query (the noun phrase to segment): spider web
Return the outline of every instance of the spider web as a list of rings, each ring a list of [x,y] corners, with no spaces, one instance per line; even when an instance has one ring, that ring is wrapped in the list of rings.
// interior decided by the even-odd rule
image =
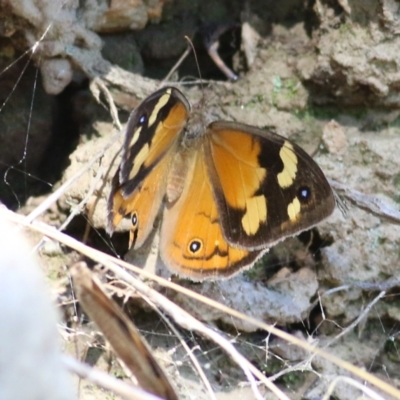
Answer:
[[[76,129],[76,125],[65,125],[68,112],[55,123],[55,118],[61,114],[60,108],[68,104],[62,99],[63,93],[56,99],[49,96],[44,92],[38,67],[47,55],[41,52],[41,46],[46,40],[60,13],[68,2],[54,2],[49,19],[42,28],[43,34],[25,51],[12,49],[12,42],[4,41],[2,45],[3,60],[0,69],[0,81],[2,88],[2,96],[0,102],[0,141],[2,150],[0,158],[0,200],[10,207],[25,213],[29,212],[28,199],[49,192],[60,178],[63,166],[55,172],[54,166],[61,159],[55,149],[66,146],[62,136],[70,129]],[[286,387],[289,397],[294,398],[301,383],[319,375],[308,363],[309,355],[300,354],[298,361],[285,344],[263,332],[243,333],[233,320],[231,324],[215,322],[215,327],[253,363],[268,375],[276,376],[277,381]],[[362,353],[355,352],[353,364],[364,364],[369,359],[369,370],[391,380],[397,377],[396,364],[400,358],[398,346],[399,327],[397,322],[382,320],[382,301],[375,303],[368,309],[371,300],[365,295],[364,304],[359,311],[368,310],[364,320],[357,324],[358,335],[363,335]],[[209,398],[200,383],[193,387],[193,381],[198,381],[198,375],[179,339],[158,314],[141,312],[137,324],[152,346],[159,349],[161,361],[166,358],[170,376],[182,376],[182,394],[188,398],[197,392],[199,398]],[[213,387],[230,393],[232,399],[252,394],[245,376],[239,367],[214,343],[191,332],[177,329],[203,367]],[[324,317],[324,298],[316,299],[315,321],[294,324],[288,329],[311,340],[320,340],[320,347],[328,344],[339,352],[344,351],[360,342],[348,320],[342,321]],[[341,346],[330,341],[343,332],[347,333],[345,340],[347,346]],[[386,299],[395,302],[399,294],[393,292]],[[113,252],[112,244],[102,236],[101,240]],[[289,255],[284,264],[290,264],[295,256]],[[94,229],[95,235],[101,235],[98,230]],[[81,328],[73,332],[78,336]]]

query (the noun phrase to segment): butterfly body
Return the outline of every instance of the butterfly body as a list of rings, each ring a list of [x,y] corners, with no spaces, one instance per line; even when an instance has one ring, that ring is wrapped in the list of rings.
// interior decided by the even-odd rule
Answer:
[[[109,213],[108,231],[112,232],[124,216],[131,215],[130,246],[140,247],[149,235],[159,209],[163,206],[160,249],[161,258],[170,269],[178,274],[198,280],[230,276],[249,266],[270,247],[281,240],[313,226],[331,214],[335,205],[333,193],[322,172],[312,159],[298,146],[284,138],[271,132],[235,122],[217,121],[206,125],[197,114],[191,114],[190,104],[178,89],[168,86],[152,94],[132,113],[127,127],[121,166],[114,179],[108,205]]]

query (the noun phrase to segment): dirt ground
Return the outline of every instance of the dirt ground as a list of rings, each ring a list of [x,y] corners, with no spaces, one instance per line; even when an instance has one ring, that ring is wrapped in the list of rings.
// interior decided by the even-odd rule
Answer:
[[[42,9],[34,2],[2,2],[0,11],[4,21],[0,27],[0,79],[3,95],[0,110],[0,201],[20,214],[27,215],[70,179],[74,181],[39,219],[57,228],[68,221],[63,231],[93,247],[125,259],[243,313],[304,339],[400,388],[398,338],[400,314],[397,296],[400,261],[400,94],[400,4],[393,0],[288,1],[277,3],[272,1],[154,2],[150,5],[138,1],[131,13],[134,2],[98,2],[97,7],[65,1],[59,4],[41,1]],[[118,108],[120,121],[125,122],[131,110],[156,89],[188,45],[183,36],[192,37],[204,85],[200,85],[195,59],[191,53],[167,82],[180,88],[194,106],[198,104],[211,119],[237,121],[274,131],[300,144],[315,159],[336,190],[339,200],[335,213],[310,233],[279,243],[251,269],[228,280],[199,283],[172,277],[157,255],[157,230],[144,250],[127,253],[127,225],[123,223],[111,240],[105,232],[107,216],[106,205],[112,178],[118,166],[122,135],[109,146],[118,129],[114,127],[106,87]],[[290,399],[321,399],[336,378],[350,374],[317,356],[311,360],[308,353],[245,322],[160,285],[148,283],[191,314],[223,334],[250,362],[275,381]],[[77,321],[67,267],[83,257],[77,252],[49,241],[40,250],[40,261],[64,319],[64,350],[120,378],[126,375],[108,349],[96,327],[83,316]],[[209,398],[179,339],[157,312],[137,296],[128,299],[116,296],[149,342],[157,359],[168,373],[182,399]],[[218,399],[255,398],[244,372],[215,343],[193,332],[176,327],[204,369]],[[220,55],[239,76],[237,81],[228,80],[209,58],[204,46],[218,27],[225,31],[220,37]],[[80,383],[79,399],[107,399],[115,396],[86,381]],[[339,400],[354,399],[362,393],[349,383],[339,382],[333,395]],[[38,43],[37,50],[28,62],[16,62],[21,53]],[[33,243],[39,243],[41,235],[28,232]],[[262,388],[266,398],[276,398]],[[385,398],[393,398],[377,390]]]

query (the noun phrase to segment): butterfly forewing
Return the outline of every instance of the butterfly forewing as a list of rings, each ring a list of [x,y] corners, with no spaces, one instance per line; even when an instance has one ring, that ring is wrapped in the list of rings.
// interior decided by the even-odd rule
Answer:
[[[188,119],[190,107],[188,103],[175,88],[165,88],[156,92],[146,99],[132,114],[127,125],[121,164],[120,168],[113,180],[112,187],[108,203],[108,230],[111,234],[124,216],[131,215],[132,221],[130,240],[130,246],[140,247],[150,232],[159,209],[165,192],[167,176],[179,140],[180,134]]]
[[[125,197],[129,196],[140,182],[144,179],[149,172],[162,158],[176,142],[189,117],[190,107],[189,103],[183,101],[182,95],[174,88],[163,88],[153,94],[144,101],[132,114],[127,125],[121,165],[119,181]]]
[[[297,145],[278,135],[246,125],[228,122],[218,121],[208,127],[209,144],[207,155],[207,165],[221,220],[224,235],[229,244],[252,250],[269,247],[288,236],[292,236],[315,225],[332,213],[335,206],[335,202],[332,190],[321,170],[309,155]]]

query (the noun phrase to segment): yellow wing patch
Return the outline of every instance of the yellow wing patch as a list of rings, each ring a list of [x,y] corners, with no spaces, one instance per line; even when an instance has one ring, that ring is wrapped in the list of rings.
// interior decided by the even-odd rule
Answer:
[[[225,199],[229,206],[233,208],[244,212],[241,222],[242,227],[248,236],[255,235],[258,231],[261,224],[266,222],[267,218],[267,199],[262,195],[256,195],[256,193],[261,187],[267,175],[267,169],[260,167],[258,157],[261,151],[261,144],[255,137],[243,132],[227,130],[218,130],[218,134],[211,134],[211,149],[213,162],[222,190]]]
[[[159,99],[154,108],[149,118],[149,121],[148,126],[151,127],[157,119],[159,111],[167,104],[171,96],[171,89],[168,89]]]
[[[171,110],[168,115],[164,120],[158,122],[153,138],[150,143],[145,143],[141,149],[137,153],[133,161],[133,164],[129,173],[128,179],[133,179],[138,173],[142,166],[148,167],[156,163],[166,150],[170,148],[172,143],[177,140],[177,135],[184,127],[187,121],[188,113],[186,107],[181,103],[177,103]],[[145,134],[140,126],[135,132],[131,140],[131,144],[136,144],[140,134]],[[159,107],[157,113],[158,113],[160,109],[169,100],[169,94],[162,102],[164,95],[157,104]],[[154,110],[150,118],[156,115]],[[149,123],[154,124],[155,121],[149,121]]]
[[[279,154],[284,166],[283,170],[277,176],[279,184],[281,188],[286,188],[292,185],[296,176],[297,172],[297,168],[298,160],[293,148],[293,146],[289,141],[285,141],[281,149]]]
[[[137,174],[140,168],[145,162],[149,154],[149,146],[147,142],[140,150],[136,156],[133,163],[133,166],[129,174],[129,179],[133,179]]]
[[[140,127],[138,127],[134,133],[130,142],[129,145],[131,147],[136,143],[140,136],[140,134],[142,129],[141,125]]]
[[[293,201],[288,205],[287,209],[287,213],[289,218],[292,222],[296,221],[300,213],[301,209],[301,204],[298,198],[296,196]]]
[[[256,234],[259,229],[261,222],[265,222],[267,219],[267,202],[265,196],[261,195],[252,197],[246,201],[246,212],[242,218],[241,222],[242,226],[248,236]]]

